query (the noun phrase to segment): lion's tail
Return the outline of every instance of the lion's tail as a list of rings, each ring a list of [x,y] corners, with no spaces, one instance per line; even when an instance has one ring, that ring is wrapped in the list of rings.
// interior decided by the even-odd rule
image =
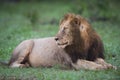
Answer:
[[[9,64],[9,62],[5,61],[1,61],[0,59],[0,65],[3,65],[8,66]]]

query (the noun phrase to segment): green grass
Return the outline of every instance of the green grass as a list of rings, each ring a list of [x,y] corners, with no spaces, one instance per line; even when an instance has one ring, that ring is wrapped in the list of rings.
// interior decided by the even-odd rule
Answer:
[[[92,12],[90,8],[88,7],[92,5],[92,4],[85,1],[78,3],[79,1],[73,2],[67,3],[69,2],[40,2],[24,3],[26,2],[18,3],[5,3],[0,5],[0,60],[4,61],[8,61],[11,55],[13,49],[22,41],[26,39],[37,38],[41,38],[46,37],[55,36],[58,30],[59,22],[59,21],[65,13],[71,12],[80,14],[85,17],[89,19],[90,19],[90,17],[94,15],[96,16],[108,18],[108,20],[106,21],[100,21],[98,20],[91,22],[92,25],[99,34],[100,34],[105,46],[105,53],[106,61],[118,67],[117,71],[112,69],[108,70],[93,71],[87,70],[81,70],[77,71],[71,70],[62,70],[57,67],[49,68],[24,68],[22,69],[18,68],[12,69],[14,68],[9,68],[6,66],[0,65],[0,79],[6,80],[10,79],[12,80],[17,79],[21,79],[42,80],[119,80],[120,78],[120,28],[120,24],[118,21],[120,20],[119,13],[117,2],[109,2],[109,6],[105,6],[105,10],[97,5],[95,0],[91,0],[95,3],[92,7],[96,7],[97,8],[93,8],[93,11],[99,11],[100,13],[96,15],[95,12]],[[98,4],[105,5],[101,3],[100,3]]]

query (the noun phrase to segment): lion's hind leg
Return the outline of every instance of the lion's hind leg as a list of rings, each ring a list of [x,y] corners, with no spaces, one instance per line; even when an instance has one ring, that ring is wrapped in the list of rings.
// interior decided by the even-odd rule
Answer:
[[[94,61],[98,64],[102,64],[100,65],[104,66],[108,69],[113,68],[113,69],[117,69],[117,67],[110,64],[106,62],[105,61],[105,60],[101,58],[98,58]]]
[[[27,41],[23,41],[22,43],[18,45],[14,51],[10,60],[9,65],[11,67],[28,67],[29,66],[28,61],[28,57],[33,47],[34,42],[31,40],[25,40]]]
[[[72,64],[73,67],[77,70],[83,69],[90,70],[99,70],[108,69],[106,67],[101,65],[102,64],[98,64],[92,61],[85,60],[79,59],[77,62]]]

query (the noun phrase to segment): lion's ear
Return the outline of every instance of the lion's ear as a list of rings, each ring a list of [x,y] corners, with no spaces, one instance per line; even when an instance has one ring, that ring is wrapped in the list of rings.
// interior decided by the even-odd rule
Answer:
[[[72,25],[80,25],[81,23],[78,18],[75,18],[71,21]]]

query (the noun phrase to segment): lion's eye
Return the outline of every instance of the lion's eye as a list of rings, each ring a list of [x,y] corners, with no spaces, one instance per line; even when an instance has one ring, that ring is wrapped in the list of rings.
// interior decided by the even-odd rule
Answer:
[[[65,33],[65,29],[63,28],[61,28],[60,32],[64,34]]]
[[[62,30],[62,34],[65,34],[65,30]]]
[[[64,26],[64,30],[67,30],[69,28],[65,27]]]

